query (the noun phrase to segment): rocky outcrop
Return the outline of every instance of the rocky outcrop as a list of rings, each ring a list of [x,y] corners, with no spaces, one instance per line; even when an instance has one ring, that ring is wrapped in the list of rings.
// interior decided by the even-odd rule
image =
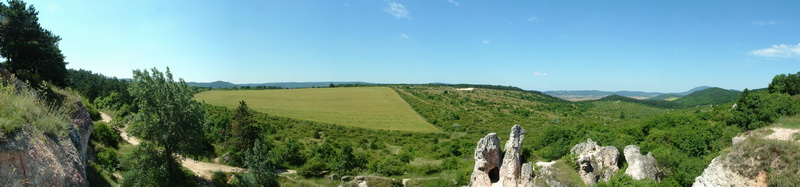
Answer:
[[[0,175],[0,184],[11,186],[87,186],[86,169],[87,152],[89,137],[94,128],[89,115],[80,103],[77,104],[78,111],[72,115],[73,121],[66,135],[57,136],[38,134],[33,134],[28,130],[18,130],[7,135],[4,139],[0,140]]]
[[[525,131],[518,124],[512,127],[509,140],[505,143],[505,153],[502,164],[500,170],[500,183],[507,187],[512,187],[517,186],[517,181],[520,177],[521,162],[520,158],[521,154],[522,143],[524,136]]]
[[[757,182],[754,180],[740,175],[729,169],[724,166],[724,162],[725,158],[718,157],[714,158],[708,167],[704,170],[702,174],[696,178],[693,187],[705,187],[728,186],[757,186]]]
[[[577,162],[579,166],[579,174],[586,185],[593,185],[600,181],[608,181],[615,172],[619,169],[617,165],[618,163],[619,153],[618,149],[612,146],[598,146],[596,142],[592,141],[591,139],[587,139],[587,142],[575,145],[570,151],[572,154],[577,155]]]
[[[639,146],[633,145],[629,145],[624,148],[624,156],[628,164],[628,168],[626,169],[625,174],[631,176],[635,180],[641,180],[646,178],[658,180],[660,179],[660,171],[656,165],[656,161],[651,152],[646,155],[641,155]]]
[[[496,135],[496,133],[490,133],[478,141],[474,156],[475,164],[470,181],[470,186],[480,187],[489,186],[499,180],[500,158],[500,139]]]
[[[521,168],[520,175],[520,181],[519,186],[526,187],[530,186],[534,186],[533,180],[534,180],[535,175],[534,173],[535,171],[531,164],[532,163],[524,163]]]

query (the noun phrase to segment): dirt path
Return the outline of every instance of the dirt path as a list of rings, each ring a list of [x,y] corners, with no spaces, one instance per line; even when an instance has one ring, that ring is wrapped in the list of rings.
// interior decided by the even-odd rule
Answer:
[[[231,172],[243,172],[247,170],[241,168],[224,165],[212,163],[204,162],[197,161],[189,158],[185,158],[181,163],[182,166],[187,168],[194,172],[197,175],[204,178],[209,179],[214,171]],[[124,140],[134,145],[139,145],[140,141],[136,138],[128,135],[126,128],[122,128],[124,129],[120,129],[120,134]],[[111,122],[111,117],[105,113],[101,113],[102,121],[107,122]]]

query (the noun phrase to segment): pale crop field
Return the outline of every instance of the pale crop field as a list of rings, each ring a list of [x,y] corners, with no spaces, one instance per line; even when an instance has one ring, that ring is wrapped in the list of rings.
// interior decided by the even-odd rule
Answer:
[[[209,104],[223,106],[233,109],[239,105],[239,101],[244,100],[251,109],[268,114],[306,120],[356,127],[375,129],[421,132],[436,132],[440,131],[420,116],[395,92],[387,87],[351,87],[347,88],[318,88],[271,90],[214,90],[201,92],[195,95],[195,100],[204,101]]]

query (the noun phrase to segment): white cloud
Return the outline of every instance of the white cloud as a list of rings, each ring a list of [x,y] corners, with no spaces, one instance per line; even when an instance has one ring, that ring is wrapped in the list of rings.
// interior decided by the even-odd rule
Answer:
[[[400,36],[406,39],[407,39],[411,38],[407,35],[403,33],[401,33]]]
[[[391,1],[390,3],[389,1],[389,7],[383,10],[386,12],[394,16],[399,19],[403,18],[408,19],[410,19],[410,13],[402,4],[395,2]]]
[[[460,6],[460,4],[454,0],[445,0],[448,2],[457,6]]]
[[[535,17],[532,17],[528,18],[528,21],[531,22],[538,22],[541,20],[539,18],[534,16]]]
[[[533,72],[533,75],[538,76],[546,76],[547,74],[548,73],[537,72]]]
[[[482,43],[487,44],[491,43],[490,42],[489,40],[482,40]]]
[[[754,21],[749,24],[751,25],[758,25],[762,26],[769,25],[776,25],[780,23],[776,21]]]
[[[770,58],[794,58],[800,60],[800,44],[792,45],[781,44],[779,45],[773,45],[772,47],[768,48],[755,50],[751,52],[754,55]]]

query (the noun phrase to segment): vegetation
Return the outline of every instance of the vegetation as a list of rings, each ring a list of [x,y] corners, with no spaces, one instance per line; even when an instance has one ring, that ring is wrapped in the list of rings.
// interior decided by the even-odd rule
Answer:
[[[697,91],[673,101],[684,107],[692,107],[702,105],[727,103],[735,101],[739,98],[741,92],[737,91],[727,90],[720,88],[713,87],[703,90]]]
[[[181,156],[191,156],[201,154],[206,147],[202,129],[206,122],[206,115],[201,104],[191,99],[193,93],[182,79],[178,82],[174,81],[168,68],[165,74],[154,68],[149,72],[145,70],[133,70],[134,80],[128,89],[140,108],[134,119],[131,133],[145,140],[134,152],[135,160],[139,165],[132,165],[131,170],[126,173],[126,179],[124,185],[149,185],[164,186],[168,184],[183,184],[187,181],[177,159]],[[147,183],[139,184],[143,181],[158,181],[163,183],[153,184]]]
[[[383,87],[360,87],[356,88],[293,89],[289,90],[247,90],[229,91],[215,90],[198,93],[194,98],[212,104],[234,108],[241,99],[248,102],[254,110],[271,114],[299,119],[357,127],[418,132],[434,132],[438,131],[417,114],[399,97],[391,89]]]
[[[23,128],[42,133],[32,133],[39,134],[43,133],[47,135],[60,136],[66,134],[66,129],[68,129],[71,122],[69,107],[73,104],[65,104],[67,107],[59,107],[59,105],[43,105],[42,97],[34,91],[26,87],[19,87],[9,84],[14,81],[0,80],[0,137],[6,137],[6,135]],[[63,94],[69,94],[68,92],[62,90],[58,91]],[[75,98],[66,102],[74,103]]]
[[[46,81],[61,87],[66,86],[67,76],[66,63],[57,43],[62,39],[44,28],[42,28],[38,22],[38,12],[32,5],[27,7],[26,3],[20,0],[8,0],[8,4],[0,3],[0,17],[4,18],[0,26],[0,54],[7,60],[6,64],[10,71],[23,80],[27,81],[34,87],[39,87],[42,81]]]

